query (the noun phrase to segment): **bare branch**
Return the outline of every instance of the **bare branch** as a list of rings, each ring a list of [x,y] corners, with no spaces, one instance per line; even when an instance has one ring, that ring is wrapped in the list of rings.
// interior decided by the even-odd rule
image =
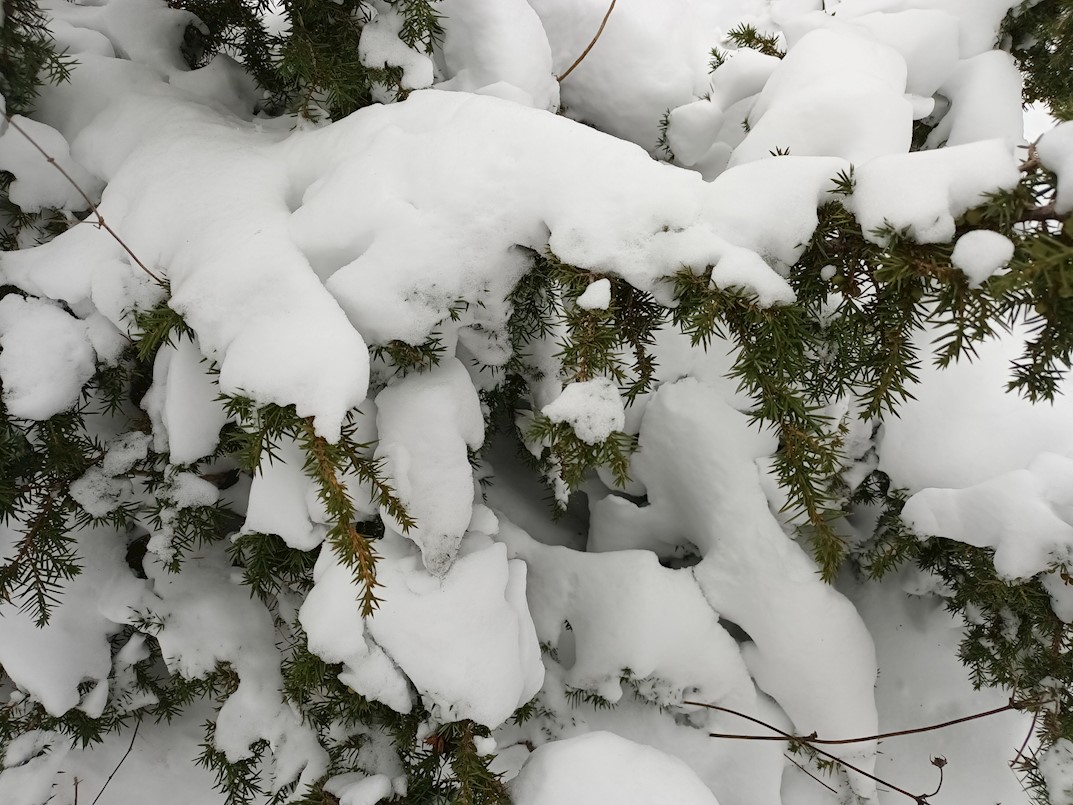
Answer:
[[[15,122],[13,114],[5,114],[5,119],[10,126],[27,140],[44,158],[51,165],[56,169],[81,196],[96,217],[96,225],[105,230],[123,249],[140,269],[153,279],[158,285],[165,286],[164,280],[145,265],[115,231],[105,221],[97,206],[81,186],[70,175],[25,129]]]
[[[616,4],[617,0],[612,0],[595,35],[588,45],[580,55],[561,76],[556,79],[560,83],[579,65],[592,49],[602,34],[609,18]]]

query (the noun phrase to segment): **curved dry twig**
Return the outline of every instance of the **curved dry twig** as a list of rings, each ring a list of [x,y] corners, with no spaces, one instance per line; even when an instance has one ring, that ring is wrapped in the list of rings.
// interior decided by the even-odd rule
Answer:
[[[140,718],[136,723],[133,732],[130,743],[126,751],[116,766],[106,780],[104,784],[91,804],[96,805],[111,781],[131,753],[141,724]]]
[[[586,48],[562,75],[557,77],[557,81],[561,83],[584,59],[592,49],[602,34],[609,18],[616,4],[617,0],[612,0],[595,35]]]
[[[796,736],[762,720],[739,711],[712,704],[686,700],[683,704],[702,707],[730,714],[742,718],[776,733],[778,737],[725,735],[717,733],[709,733],[709,737],[727,737],[750,740],[754,739],[785,740],[793,744],[801,744],[806,746],[812,751],[843,767],[903,795],[920,805],[930,805],[929,798],[934,796],[941,789],[943,778],[942,767],[946,765],[945,758],[941,765],[934,763],[940,771],[940,780],[935,792],[928,794],[915,794],[869,772],[815,745],[816,739],[809,737]],[[1002,710],[1013,709],[1013,701]]]
[[[105,221],[97,206],[85,191],[55,159],[22,127],[14,120],[14,116],[10,114],[5,114],[4,118],[9,125],[29,142],[43,157],[48,163],[54,167],[81,196],[96,217],[96,225],[105,230],[123,249],[139,268],[154,280],[157,284],[162,286],[166,285],[165,281],[145,265],[115,231]]]

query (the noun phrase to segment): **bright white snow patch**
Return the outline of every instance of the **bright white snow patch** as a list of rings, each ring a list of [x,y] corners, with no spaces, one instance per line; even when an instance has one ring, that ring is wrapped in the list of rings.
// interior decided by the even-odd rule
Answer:
[[[1073,742],[1063,738],[1057,741],[1043,753],[1039,760],[1039,769],[1044,778],[1049,801],[1054,805],[1066,805],[1073,802]]]
[[[114,531],[104,528],[91,528],[78,532],[75,546],[82,572],[64,585],[63,593],[46,626],[38,628],[31,613],[19,612],[18,601],[0,603],[0,664],[18,687],[36,698],[50,715],[59,716],[79,704],[81,697],[77,687],[82,681],[107,679],[112,668],[108,638],[121,628],[115,621],[114,609],[127,614],[127,606],[136,602],[145,583],[134,578],[124,559],[125,547]],[[0,524],[0,558],[13,555],[21,535]]]
[[[308,491],[313,482],[304,471],[305,455],[291,437],[281,437],[273,456],[265,456],[252,480],[243,533],[269,533],[279,535],[290,547],[308,551],[318,546],[323,538],[323,529],[315,529],[307,505]]]
[[[987,230],[975,230],[962,235],[956,242],[951,257],[951,263],[969,278],[970,287],[978,287],[994,273],[1008,264],[1014,253],[1014,245],[1009,239],[999,233]]]
[[[71,745],[70,738],[57,731],[29,730],[12,739],[6,748],[0,773],[0,800],[7,805],[40,805],[52,798],[54,777],[62,765]]]
[[[8,199],[26,212],[36,212],[46,207],[74,210],[86,209],[88,205],[84,198],[60,172],[57,166],[63,169],[91,198],[100,193],[101,183],[71,158],[69,145],[64,137],[52,127],[15,114],[12,126],[8,126],[0,137],[0,169],[12,173],[15,177],[8,190]],[[56,166],[49,163],[21,132],[15,129],[16,124],[56,161]]]
[[[69,408],[77,402],[82,388],[95,372],[95,353],[88,340],[84,323],[68,314],[57,305],[35,298],[9,294],[0,300],[0,339],[4,343],[0,355],[0,378],[3,384],[3,399],[11,416],[42,421]]]
[[[579,439],[588,444],[593,445],[603,442],[614,432],[622,429],[625,423],[623,401],[615,384],[609,378],[602,377],[591,380],[569,383],[554,401],[543,407],[542,413],[555,423],[565,422],[570,425]]]
[[[559,85],[553,73],[551,49],[544,28],[532,7],[523,0],[498,0],[492,4],[484,0],[440,0],[436,7],[444,32],[440,54],[448,80],[438,84],[437,88],[495,96],[547,111],[557,111],[559,104]]]
[[[611,300],[611,284],[609,279],[605,278],[593,281],[578,298],[575,303],[584,310],[600,310],[609,308]]]
[[[348,773],[331,778],[324,785],[324,790],[338,798],[340,805],[374,805],[386,798],[392,793],[392,781],[387,775],[379,774],[368,776],[358,773]]]
[[[606,535],[617,532],[622,540],[635,544],[640,535],[655,531],[698,549],[704,559],[691,570],[714,611],[739,625],[752,639],[742,648],[745,661],[758,686],[776,700],[800,732],[824,735],[870,735],[877,731],[873,692],[876,670],[874,644],[855,610],[834,588],[820,580],[814,561],[786,535],[768,507],[755,461],[775,451],[769,437],[750,427],[746,416],[729,407],[716,388],[689,378],[659,387],[645,411],[639,436],[639,449],[632,459],[632,474],[647,487],[649,506],[639,507],[625,500],[598,514],[608,520],[593,527]],[[874,762],[874,744],[857,744],[839,750],[867,771]],[[853,778],[855,790],[867,797],[875,785],[862,777]]]
[[[1003,576],[1014,579],[1027,578],[1045,569],[1054,561],[1070,561],[1073,557],[1073,458],[1043,452],[1025,469],[1017,470],[965,489],[925,489],[909,498],[902,512],[902,518],[922,536],[938,535],[979,547],[995,548],[994,567]]]
[[[716,798],[684,762],[649,746],[633,742],[609,732],[597,731],[540,746],[533,752],[520,773],[510,784],[512,800],[517,805],[563,805],[567,803],[584,803],[588,805],[651,805],[658,802],[679,805],[718,805]]]
[[[749,132],[730,158],[730,166],[767,158],[777,149],[801,156],[839,156],[858,164],[882,155],[904,153],[910,146],[913,110],[905,95],[907,68],[903,56],[891,48],[851,32],[820,29],[807,34],[786,56],[767,82],[748,118]]]
[[[362,623],[355,603],[359,591],[350,570],[342,566],[334,550],[324,550],[317,563],[316,584],[299,615],[310,638],[312,649],[327,660],[345,662],[343,679],[360,692],[406,713],[411,708],[405,680],[409,679],[437,719],[444,722],[468,718],[490,727],[497,727],[540,689],[544,671],[534,628],[525,603],[525,564],[507,560],[505,547],[476,534],[442,579],[427,573],[409,542],[389,532],[377,547],[383,556],[376,567],[383,601],[373,616]],[[443,659],[458,656],[473,657],[473,662],[459,663]]]
[[[376,16],[361,29],[358,52],[362,64],[371,68],[402,67],[401,88],[409,90],[428,87],[433,83],[433,65],[429,56],[407,46],[399,37],[405,21],[398,11],[386,3],[377,3]]]
[[[905,229],[919,244],[951,241],[955,232],[955,217],[984,202],[984,193],[1012,189],[1020,181],[1020,173],[1010,148],[1000,140],[988,140],[970,144],[925,151],[879,157],[857,168],[853,193],[847,200],[847,205],[855,214],[867,238],[881,244],[885,239],[875,232],[887,225],[897,231]]]

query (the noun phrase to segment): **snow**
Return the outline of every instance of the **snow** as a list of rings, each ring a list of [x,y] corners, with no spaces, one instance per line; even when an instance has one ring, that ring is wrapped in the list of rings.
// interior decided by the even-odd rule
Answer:
[[[400,87],[408,90],[429,87],[434,81],[432,60],[425,54],[408,47],[399,37],[405,21],[396,10],[386,3],[375,4],[376,15],[362,30],[359,42],[358,55],[362,64],[371,68],[402,67]]]
[[[767,275],[767,281],[762,284],[755,282],[754,277],[765,276],[762,269],[768,266],[755,252],[744,248],[729,248],[711,271],[711,285],[718,288],[743,290],[755,292],[757,303],[762,307],[769,307],[776,304],[791,304],[796,300],[796,296],[787,282],[776,275]]]
[[[1060,805],[1073,801],[1073,743],[1066,739],[1060,739],[1044,752],[1039,761],[1039,768],[1045,782],[1049,802]]]
[[[953,239],[955,228],[954,219],[972,207],[984,203],[984,194],[1014,188],[1020,177],[1016,162],[1008,146],[1001,141],[992,139],[938,150],[889,155],[874,159],[856,169],[854,191],[847,201],[868,239],[881,244],[885,239],[876,232],[887,225],[896,231],[905,230],[919,243],[937,243]]]
[[[69,740],[61,732],[42,730],[29,730],[11,740],[4,753],[3,769],[0,773],[0,796],[6,805],[38,805],[50,797],[53,777],[63,764],[68,751]]]
[[[405,534],[421,548],[424,565],[434,576],[443,576],[451,566],[473,514],[474,482],[467,450],[476,450],[484,441],[484,422],[477,393],[464,366],[453,357],[427,372],[411,374],[390,385],[377,395],[377,428],[380,436],[375,456],[384,459],[384,470],[416,525]],[[390,522],[390,515],[384,509],[385,522]]]
[[[839,17],[851,19],[878,12],[901,11],[905,9],[933,10],[943,12],[953,17],[958,23],[958,47],[962,58],[968,58],[993,48],[999,26],[1009,10],[1017,5],[1017,0],[829,0],[824,7],[828,12]]]
[[[14,115],[11,123],[0,136],[0,169],[11,173],[15,176],[8,191],[8,199],[26,212],[36,212],[47,207],[72,210],[86,209],[88,205],[82,196],[57,168],[61,168],[92,198],[100,193],[101,183],[72,159],[68,143],[62,135],[50,126],[19,115]],[[49,163],[30,139],[57,161],[55,165]]]
[[[904,58],[892,48],[849,32],[821,29],[808,33],[790,50],[765,85],[748,117],[749,131],[730,157],[730,167],[769,157],[777,148],[799,156],[838,156],[859,165],[882,155],[905,153],[910,144],[913,114],[910,103],[904,98],[907,70]]]
[[[974,230],[965,234],[958,238],[951,256],[951,263],[968,277],[970,287],[978,287],[994,273],[1007,266],[1014,253],[1014,245],[1008,238],[996,232],[985,230]]]
[[[960,62],[940,88],[941,95],[950,101],[951,107],[928,136],[925,146],[934,147],[942,143],[951,146],[991,139],[1000,139],[1010,148],[1020,145],[1023,140],[1022,79],[1012,55],[995,49]]]
[[[437,88],[491,95],[555,113],[559,107],[559,85],[552,70],[552,54],[547,35],[535,11],[525,0],[502,0],[493,4],[480,0],[443,0],[436,6],[444,31],[441,55],[446,80],[436,84]]]
[[[3,350],[0,354],[0,379],[3,383],[3,400],[11,416],[27,419],[43,420],[73,407],[79,399],[82,388],[95,372],[95,354],[88,340],[84,323],[73,317],[58,306],[37,298],[10,294],[0,299],[0,337],[3,341]]]
[[[1055,561],[1064,562],[1073,559],[1073,495],[1070,491],[1073,480],[1073,458],[1042,452],[1024,469],[1019,469],[973,486],[958,490],[930,488],[920,491],[906,502],[901,518],[921,535],[937,535],[979,547],[995,548],[995,570],[1009,579],[1026,579],[1044,570]]]
[[[719,40],[720,31],[737,22],[741,4],[728,4],[722,8],[702,0],[666,0],[656,4],[635,0],[619,0],[595,46],[560,86],[562,107],[567,115],[653,152],[657,145],[659,119],[668,111],[701,96],[707,88],[709,51]],[[551,50],[555,74],[561,77],[597,34],[609,4],[603,0],[529,0],[542,22]]]
[[[160,422],[166,435],[171,462],[175,464],[189,464],[214,452],[218,443],[220,431],[228,419],[219,398],[220,390],[207,370],[208,363],[201,353],[196,339],[179,338],[174,346],[164,345],[157,354],[156,361],[167,367],[160,381],[163,387],[149,393],[161,395]]]
[[[307,503],[308,494],[313,482],[304,471],[305,455],[291,437],[282,436],[272,455],[264,455],[251,484],[243,533],[271,533],[280,536],[290,547],[308,551],[319,545],[323,538],[323,529],[315,529]]]
[[[311,727],[304,724],[296,711],[282,697],[282,676],[271,613],[234,578],[225,548],[218,543],[201,547],[197,554],[185,558],[182,574],[169,574],[159,560],[151,557],[144,564],[151,590],[145,593],[138,607],[161,622],[156,638],[170,670],[192,680],[213,671],[220,662],[228,662],[241,679],[237,689],[224,702],[216,719],[215,745],[232,763],[251,755],[251,745],[264,737],[273,748],[267,772],[277,787],[298,778],[301,787],[319,778],[327,768],[327,756]]]
[[[1042,136],[1036,146],[1038,156],[1042,164],[1058,176],[1058,192],[1055,205],[1055,209],[1058,214],[1067,214],[1073,211],[1073,122],[1062,122]]]
[[[978,358],[971,362],[962,360],[942,370],[923,360],[919,373],[921,382],[913,389],[915,398],[900,405],[898,417],[885,419],[879,445],[880,469],[890,475],[892,487],[914,493],[929,487],[960,489],[979,484],[1006,473],[1026,468],[1039,453],[1073,454],[1073,431],[1067,426],[1073,416],[1073,400],[1068,379],[1061,383],[1062,392],[1051,405],[1035,405],[1005,390],[1011,362],[1021,354],[1024,346],[1024,332],[1016,331],[1011,335],[985,341],[976,346]],[[927,356],[929,343],[937,334],[925,329],[913,342]]]
[[[482,398],[511,354],[506,296],[542,251],[597,277],[576,302],[584,310],[608,310],[614,280],[673,302],[666,277],[684,267],[768,306],[794,303],[790,270],[808,244],[840,173],[855,176],[848,205],[871,238],[885,224],[925,244],[953,241],[956,219],[988,193],[1015,185],[1022,128],[1018,76],[1007,53],[992,48],[1010,0],[668,0],[619,0],[600,39],[574,72],[557,82],[599,28],[607,0],[441,0],[445,39],[430,57],[399,42],[396,7],[377,0],[356,56],[366,64],[402,66],[405,103],[372,106],[331,125],[252,116],[260,94],[238,63],[225,55],[189,71],[177,48],[193,17],[158,0],[105,0],[90,6],[47,0],[51,31],[79,62],[70,83],[45,87],[26,126],[86,188],[108,221],[174,293],[167,301],[198,334],[159,350],[143,405],[152,433],[91,418],[105,455],[71,487],[75,502],[98,516],[145,496],[125,477],[152,448],[170,463],[155,497],[164,504],[140,580],[126,563],[127,534],[103,527],[74,533],[84,572],[69,583],[49,626],[39,630],[14,601],[0,604],[0,654],[11,702],[40,702],[49,714],[141,709],[154,697],[133,691],[133,664],[148,657],[150,637],[136,632],[114,655],[109,641],[124,625],[155,623],[168,670],[192,678],[229,663],[240,683],[220,706],[198,704],[169,727],[146,722],[109,795],[117,801],[216,802],[210,774],[189,768],[204,720],[216,721],[216,748],[236,762],[266,739],[265,787],[310,783],[328,772],[326,746],[350,736],[365,741],[353,770],[326,783],[344,805],[405,795],[406,774],[387,737],[366,725],[334,725],[319,735],[284,698],[281,660],[295,615],[314,653],[337,667],[343,685],[402,714],[429,707],[418,741],[445,722],[469,717],[495,731],[474,745],[510,778],[519,804],[653,801],[771,805],[890,799],[860,775],[831,776],[832,796],[784,758],[785,742],[712,740],[708,732],[769,732],[734,716],[684,704],[687,698],[735,708],[789,731],[839,737],[912,727],[1003,704],[1002,691],[973,691],[956,654],[962,633],[929,578],[909,569],[881,584],[821,583],[814,561],[787,535],[769,465],[778,440],[747,424],[752,401],[726,376],[737,348],[717,338],[706,355],[671,328],[657,334],[658,387],[626,407],[607,377],[562,385],[555,334],[529,346],[531,406],[596,445],[616,431],[639,435],[626,490],[615,490],[605,468],[586,479],[561,522],[547,518],[535,480],[500,435],[486,453]],[[854,424],[845,439],[851,479],[877,465],[910,497],[905,516],[920,530],[995,549],[997,570],[1009,578],[1040,576],[1059,618],[1073,621],[1073,592],[1051,565],[1073,558],[1073,441],[1068,397],[1038,408],[1001,391],[1024,340],[1020,332],[979,345],[979,359],[939,372],[926,361],[932,330],[921,331],[922,382],[894,419]],[[0,377],[11,414],[40,419],[73,406],[98,362],[114,364],[137,332],[132,315],[164,302],[164,291],[100,228],[71,219],[72,227],[49,243],[2,255],[0,283],[18,289],[0,301]],[[329,440],[357,410],[358,439],[379,460],[418,525],[405,535],[391,519],[377,542],[380,609],[362,619],[353,571],[323,539],[330,522],[294,441],[284,438],[257,474],[222,494],[190,465],[215,451],[226,420],[220,393],[296,407]],[[1024,713],[883,745],[864,742],[838,749],[848,761],[923,792],[935,784],[928,752],[950,758],[944,793],[963,801],[1026,801],[1004,763],[1029,727]],[[272,610],[248,591],[223,542],[198,546],[177,574],[164,569],[179,512],[223,500],[247,515],[241,534],[270,533],[317,556],[312,591],[281,590]],[[128,733],[85,750],[31,731],[6,746],[0,800],[36,805],[51,795],[58,805],[91,800],[127,749]],[[16,174],[10,198],[28,210],[85,203],[10,127],[0,138],[0,166]],[[1013,244],[996,232],[966,231],[954,244],[951,261],[976,287],[1009,262]],[[785,60],[738,49],[711,75],[708,50],[741,20],[785,36]],[[436,369],[395,376],[381,359],[371,372],[368,346],[435,339],[443,349]],[[1073,210],[1070,123],[1043,136],[1038,157],[1059,176],[1058,212]],[[1072,748],[1062,741],[1041,758],[1052,797],[1069,797]],[[359,518],[377,517],[367,484],[345,476]],[[912,121],[938,124],[924,151],[908,153]],[[667,113],[672,165],[653,161],[661,118]],[[4,558],[18,549],[17,519],[0,528]],[[579,691],[617,703],[605,711],[571,701]],[[510,714],[532,700],[535,718],[515,725]],[[288,16],[276,6],[266,13],[277,31]]]
[[[310,638],[310,648],[329,661],[344,661],[347,684],[360,683],[355,689],[404,713],[411,709],[406,682],[407,678],[440,722],[469,718],[490,727],[498,726],[539,690],[544,675],[532,621],[525,607],[526,569],[521,561],[508,561],[505,547],[476,532],[442,579],[427,572],[409,541],[389,533],[376,547],[383,557],[376,565],[382,602],[372,617],[362,622],[353,603],[359,593],[351,571],[342,566],[333,549],[322,551],[315,573],[316,585],[301,610],[300,619]],[[465,656],[476,661],[461,663],[441,662],[442,658]]]
[[[653,802],[672,802],[682,805],[719,805],[708,789],[682,761],[650,747],[632,742],[608,732],[592,732],[585,735],[546,744],[536,749],[511,785],[512,801],[519,805],[556,805],[567,802],[584,802],[593,805],[646,805]]]
[[[611,301],[611,284],[609,279],[604,278],[592,282],[581,295],[577,298],[576,303],[580,308],[587,310],[603,310],[609,308]]]
[[[324,786],[324,790],[339,798],[339,805],[374,805],[392,794],[392,780],[384,774],[378,774],[369,776],[353,773],[331,778]]]
[[[708,603],[718,614],[741,627],[750,636],[742,655],[759,688],[775,698],[802,735],[815,731],[822,735],[868,735],[876,733],[876,713],[872,692],[876,671],[873,641],[850,602],[818,578],[814,562],[786,536],[768,508],[754,460],[773,452],[770,440],[749,427],[745,416],[728,407],[715,388],[689,378],[661,386],[647,407],[640,431],[640,448],[632,463],[632,472],[647,488],[649,505],[641,508],[625,502],[613,510],[615,520],[596,526],[606,533],[617,528],[624,535],[658,529],[668,538],[695,545],[704,558],[692,571]],[[874,745],[863,743],[838,750],[867,771],[874,762]],[[856,776],[853,786],[866,797],[875,789],[869,781]]]
[[[616,385],[609,378],[601,377],[596,379],[569,383],[555,400],[542,408],[541,413],[555,423],[568,423],[578,438],[587,444],[596,445],[606,440],[616,431],[620,431],[625,423],[623,404]]]
[[[902,55],[907,65],[906,91],[917,96],[930,97],[936,92],[954,68],[958,61],[959,24],[957,18],[944,10],[920,8],[908,8],[897,10],[887,10],[846,17],[842,8],[834,16],[819,11],[791,17],[784,22],[787,39],[792,48],[807,32],[821,27],[852,32],[871,38],[893,49]]]
[[[747,163],[728,169],[711,182],[705,200],[705,215],[732,244],[755,251],[783,275],[798,260],[811,238],[817,224],[817,207],[832,199],[835,177],[851,168],[846,160],[827,157],[799,157],[793,155]],[[777,277],[758,272],[752,284],[758,288],[760,276],[768,278],[765,290],[769,299],[788,300],[791,289]],[[755,187],[763,187],[762,203],[758,203]]]
[[[0,603],[0,664],[16,686],[38,700],[49,714],[58,717],[80,703],[79,682],[106,680],[112,668],[108,638],[120,628],[110,617],[112,607],[137,600],[142,584],[131,573],[124,560],[124,546],[108,528],[90,528],[78,532],[74,547],[80,556],[81,573],[65,584],[63,594],[46,627],[36,627],[32,614],[19,611],[19,600]],[[10,526],[0,526],[0,555],[7,561],[13,554],[20,536]]]

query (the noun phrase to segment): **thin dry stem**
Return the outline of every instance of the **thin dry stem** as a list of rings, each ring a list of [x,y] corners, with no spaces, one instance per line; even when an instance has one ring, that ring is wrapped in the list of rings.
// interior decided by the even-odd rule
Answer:
[[[616,4],[617,0],[612,0],[595,35],[583,52],[579,56],[562,75],[556,79],[560,83],[568,77],[571,73],[584,59],[592,49],[602,34],[609,18]]]
[[[52,167],[56,169],[79,194],[96,217],[96,225],[106,231],[120,246],[141,270],[153,279],[157,284],[162,286],[166,284],[164,280],[146,266],[123,240],[116,231],[109,226],[100,212],[97,206],[81,186],[70,175],[25,129],[15,122],[13,114],[5,114],[5,118],[8,124],[28,141],[43,157]]]

